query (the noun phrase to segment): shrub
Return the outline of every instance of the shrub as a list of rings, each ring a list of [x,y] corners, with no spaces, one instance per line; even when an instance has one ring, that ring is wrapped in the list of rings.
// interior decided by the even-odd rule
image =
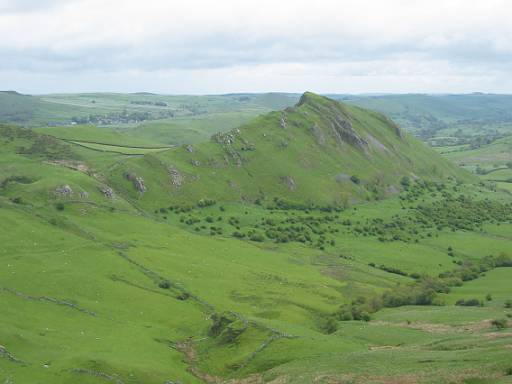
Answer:
[[[324,332],[328,334],[330,334],[334,333],[337,329],[337,323],[334,317],[328,317],[322,325],[321,327]]]
[[[510,309],[512,309],[512,300],[510,299],[506,301],[505,304],[505,308]]]
[[[460,306],[483,306],[483,303],[479,300],[474,298],[472,299],[467,299],[469,300],[462,299],[458,300],[455,304],[455,305]]]
[[[177,297],[177,299],[182,301],[187,300],[190,296],[191,295],[187,292],[181,292]]]
[[[351,181],[355,184],[359,185],[361,181],[360,180],[358,176],[354,175],[353,174],[350,178]]]
[[[264,239],[263,235],[262,235],[258,233],[255,233],[250,236],[250,240],[258,242],[263,242],[264,240]]]
[[[492,301],[492,296],[490,293],[486,295],[486,301]]]
[[[55,204],[55,208],[59,211],[63,211],[65,207],[63,203],[61,202]]]
[[[10,200],[15,204],[22,204],[22,198],[20,197],[15,197]]]
[[[171,286],[170,282],[166,280],[164,280],[159,283],[159,287],[163,289],[169,289]]]
[[[502,319],[496,319],[491,322],[491,325],[497,329],[503,329],[508,327],[508,320],[504,318]]]
[[[214,205],[216,204],[216,201],[212,199],[202,199],[198,201],[197,206],[201,208],[202,208]]]
[[[400,182],[402,186],[406,189],[410,186],[410,178],[407,176],[403,176]]]

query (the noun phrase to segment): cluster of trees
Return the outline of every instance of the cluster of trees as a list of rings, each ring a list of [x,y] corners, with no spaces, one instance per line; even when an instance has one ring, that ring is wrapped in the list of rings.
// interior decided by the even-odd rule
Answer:
[[[373,313],[383,308],[406,306],[407,305],[444,305],[437,294],[442,293],[449,293],[452,287],[461,286],[464,281],[475,279],[491,269],[499,267],[512,267],[512,257],[501,253],[499,256],[488,256],[477,262],[468,260],[460,263],[454,270],[442,273],[438,277],[422,276],[414,273],[416,280],[407,284],[401,284],[381,295],[370,297],[360,297],[347,304],[342,305],[335,314],[335,318],[342,321],[353,320],[359,320],[368,321]],[[456,305],[467,306],[483,306],[483,301],[476,299],[462,299],[457,301]],[[512,299],[509,306],[512,307]],[[398,273],[406,275],[405,273]]]

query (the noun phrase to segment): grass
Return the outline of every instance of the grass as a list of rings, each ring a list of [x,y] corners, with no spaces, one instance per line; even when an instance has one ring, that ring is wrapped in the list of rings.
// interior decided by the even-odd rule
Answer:
[[[152,153],[164,151],[169,149],[169,147],[159,147],[155,148],[149,147],[135,147],[116,145],[105,144],[99,143],[95,143],[80,141],[71,141],[71,143],[85,147],[94,150],[102,152],[110,152],[123,154],[128,155],[143,155],[148,153]]]
[[[107,383],[198,383],[216,380],[240,379],[252,374],[264,382],[284,383],[373,382],[456,382],[506,382],[505,372],[510,366],[510,333],[489,328],[484,321],[506,317],[505,301],[512,296],[509,268],[496,268],[439,296],[447,305],[386,308],[372,314],[370,322],[340,321],[335,315],[340,307],[363,296],[371,300],[394,288],[416,284],[412,273],[432,276],[458,268],[458,263],[477,262],[490,254],[511,254],[510,195],[480,185],[408,136],[400,142],[388,121],[355,107],[343,107],[343,114],[332,114],[331,104],[315,99],[287,113],[287,128],[280,128],[281,113],[275,113],[243,126],[234,147],[245,158],[241,166],[221,163],[227,147],[211,142],[159,152],[146,153],[134,159],[124,154],[143,144],[126,131],[85,127],[38,129],[53,136],[7,127],[0,128],[0,284],[0,382]],[[344,144],[341,152],[325,129],[326,145],[320,149],[310,130],[315,122],[324,129],[341,116],[351,121],[358,137],[373,137],[392,152],[379,152],[374,141],[367,154]],[[376,174],[397,187],[393,194],[378,196],[373,193]],[[490,293],[493,300],[480,307],[463,307],[452,305],[459,298],[484,298]],[[148,191],[138,193],[128,175],[142,177]],[[404,172],[421,176],[425,182],[400,183]],[[265,234],[272,228],[291,235],[285,242]],[[86,101],[102,95],[89,95],[65,102],[85,108]],[[296,231],[311,234],[311,240],[302,242],[292,235],[294,226],[304,226]],[[333,182],[331,176],[359,174],[361,185],[342,178]],[[345,203],[333,208],[334,187],[337,195],[346,193]],[[288,174],[297,185],[294,191],[280,179]],[[212,332],[213,318],[224,318],[217,334]],[[179,188],[173,166],[183,174],[185,183]],[[67,141],[88,142],[104,140],[96,145],[75,145]],[[250,231],[263,234],[258,241],[250,240]],[[107,197],[104,187],[112,187],[116,197]],[[246,233],[244,239],[233,236],[234,230]],[[241,150],[250,144],[255,144],[256,151]],[[264,192],[260,205],[248,197],[259,197]],[[317,108],[327,108],[328,113],[317,115]],[[275,96],[258,103],[276,103]],[[69,185],[71,194],[57,193]],[[463,207],[456,202],[464,194]],[[278,147],[286,138],[288,146]]]

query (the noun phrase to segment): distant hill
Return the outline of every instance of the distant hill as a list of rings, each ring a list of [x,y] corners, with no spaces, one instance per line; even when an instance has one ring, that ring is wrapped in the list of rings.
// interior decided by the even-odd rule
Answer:
[[[467,179],[472,177],[445,160],[438,154],[406,133],[382,114],[341,103],[312,93],[305,93],[296,106],[262,116],[239,128],[214,135],[210,142],[181,147],[163,152],[148,154],[141,158],[133,158],[116,167],[107,176],[114,187],[140,200],[140,204],[151,206],[168,202],[196,202],[201,199],[213,199],[221,201],[268,201],[276,198],[286,200],[286,204],[344,205],[352,202],[378,199],[395,193],[401,189],[402,178],[438,180],[448,177]],[[145,189],[142,194],[133,182],[136,177],[144,180]]]
[[[502,95],[475,93],[473,94],[436,95],[418,94],[385,95],[371,96],[333,95],[332,97],[348,103],[379,111],[392,118],[405,129],[422,138],[429,138],[437,136],[441,133],[453,134],[459,129],[474,134],[483,133],[484,129],[488,131],[501,130],[512,133],[512,95]]]

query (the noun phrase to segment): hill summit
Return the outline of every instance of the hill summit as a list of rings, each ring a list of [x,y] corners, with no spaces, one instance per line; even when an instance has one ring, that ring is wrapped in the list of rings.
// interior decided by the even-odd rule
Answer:
[[[116,189],[124,191],[133,198],[139,199],[141,204],[153,205],[164,200],[184,203],[207,198],[219,201],[261,201],[267,199],[285,199],[297,204],[344,205],[353,202],[383,198],[398,191],[404,178],[438,180],[448,177],[469,178],[467,174],[443,159],[435,152],[403,131],[392,121],[380,113],[345,104],[307,91],[295,106],[259,117],[249,123],[225,133],[215,134],[208,143],[184,146],[160,153],[148,154],[141,158],[135,158],[114,169],[108,177]],[[132,182],[135,177],[144,180],[144,192]]]

